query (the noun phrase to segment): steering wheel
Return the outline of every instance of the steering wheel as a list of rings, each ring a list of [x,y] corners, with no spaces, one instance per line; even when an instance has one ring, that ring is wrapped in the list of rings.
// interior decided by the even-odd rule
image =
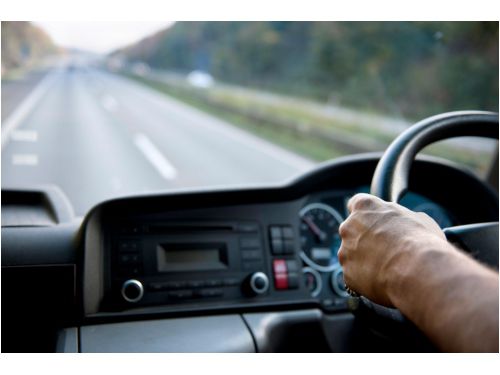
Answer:
[[[412,163],[418,152],[431,143],[450,138],[464,136],[475,136],[498,139],[499,133],[498,123],[499,119],[498,113],[479,111],[460,111],[446,113],[425,119],[417,123],[398,136],[389,146],[380,160],[374,173],[371,186],[371,194],[390,202],[398,202],[408,188],[409,175]],[[425,342],[424,335],[396,309],[389,308],[376,304],[364,297],[351,297],[348,304],[351,310],[355,315],[370,323],[380,335],[387,337],[409,335],[418,341]],[[498,222],[472,224],[447,228],[443,230],[449,242],[453,242],[466,251],[478,254],[478,258],[489,265],[498,269],[499,227]]]

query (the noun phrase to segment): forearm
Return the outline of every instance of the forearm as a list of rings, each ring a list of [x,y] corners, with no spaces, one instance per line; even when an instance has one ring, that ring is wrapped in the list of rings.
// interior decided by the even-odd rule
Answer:
[[[498,274],[477,263],[464,254],[454,249],[444,252],[442,244],[437,245],[432,241],[418,243],[419,251],[409,251],[411,260],[406,259],[404,263],[394,265],[392,279],[394,280],[389,287],[391,302],[405,315],[411,320],[443,351],[498,351]]]

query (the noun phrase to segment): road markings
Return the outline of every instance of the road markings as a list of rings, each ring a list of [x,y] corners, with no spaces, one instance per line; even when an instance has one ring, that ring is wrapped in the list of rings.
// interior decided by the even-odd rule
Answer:
[[[150,162],[157,170],[161,176],[168,180],[175,179],[177,175],[177,171],[174,167],[164,156],[158,149],[151,141],[147,136],[141,133],[137,133],[134,137],[134,143]]]
[[[105,109],[110,112],[114,112],[116,111],[118,107],[118,103],[116,99],[110,95],[104,95],[101,99],[101,104],[104,108]]]
[[[2,123],[1,134],[1,147],[3,149],[10,139],[11,134],[32,111],[36,105],[53,83],[58,74],[53,70],[46,75],[31,92]]]
[[[15,141],[26,142],[36,142],[38,139],[38,132],[34,130],[22,130],[18,129],[13,131],[12,131],[10,135],[11,140]]]
[[[35,154],[13,154],[12,157],[12,163],[13,165],[24,166],[34,166],[38,165],[38,156]]]

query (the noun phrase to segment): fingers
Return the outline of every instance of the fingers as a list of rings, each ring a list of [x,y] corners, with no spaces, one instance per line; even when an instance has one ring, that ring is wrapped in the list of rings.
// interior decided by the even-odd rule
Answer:
[[[367,210],[372,209],[381,205],[381,204],[385,202],[376,196],[364,193],[359,193],[350,198],[347,204],[347,207],[350,213],[356,210]]]

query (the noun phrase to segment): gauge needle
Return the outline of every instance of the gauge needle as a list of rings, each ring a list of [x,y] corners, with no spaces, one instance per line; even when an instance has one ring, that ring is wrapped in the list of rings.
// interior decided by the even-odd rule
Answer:
[[[316,237],[322,242],[326,239],[326,235],[310,218],[306,217],[302,217],[302,221],[304,221]]]

